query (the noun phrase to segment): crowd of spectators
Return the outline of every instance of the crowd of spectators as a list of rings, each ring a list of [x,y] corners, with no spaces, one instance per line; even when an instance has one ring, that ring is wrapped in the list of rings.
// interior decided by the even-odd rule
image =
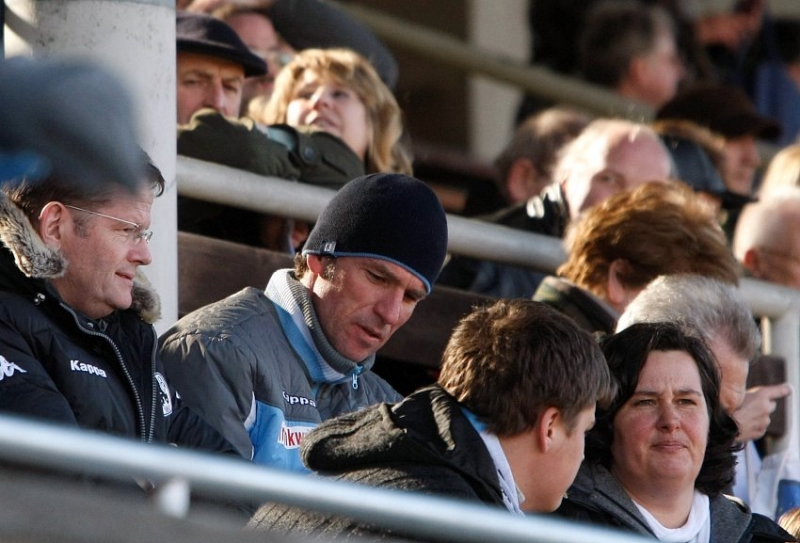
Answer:
[[[10,78],[27,88],[29,103],[47,104],[64,132],[6,131],[0,138],[0,410],[151,442],[198,448],[269,467],[382,487],[462,498],[519,513],[551,513],[671,541],[792,541],[775,521],[747,509],[761,456],[757,449],[778,401],[792,392],[785,384],[746,389],[749,366],[759,358],[761,335],[736,287],[745,275],[800,290],[800,145],[793,138],[765,165],[757,144],[796,129],[768,116],[757,73],[771,58],[749,56],[751,82],[737,66],[744,50],[771,43],[775,29],[764,0],[738,1],[721,11],[715,3],[632,0],[531,1],[532,60],[650,106],[656,114],[654,123],[590,115],[566,105],[527,100],[517,129],[495,162],[498,190],[508,205],[478,220],[561,239],[568,258],[554,273],[449,254],[446,212],[433,188],[414,175],[413,146],[394,90],[400,73],[393,55],[370,30],[337,6],[316,0],[179,0],[176,18],[177,150],[182,155],[336,191],[315,224],[180,197],[178,204],[179,229],[290,254],[296,267],[275,272],[264,290],[248,288],[183,317],[159,338],[151,324],[158,318],[158,297],[139,269],[150,264],[150,210],[165,184],[160,171],[135,144],[127,95],[97,97],[118,120],[119,139],[105,141],[68,100],[109,76],[82,65],[6,61],[0,68],[0,119],[4,126],[39,125],[36,108],[9,107],[22,93],[2,82]],[[405,398],[373,369],[377,353],[438,284],[485,294],[492,300],[465,316],[451,333],[437,378]],[[237,504],[251,519],[250,528],[297,534],[385,534],[382,528],[279,504]],[[41,94],[43,73],[76,86],[62,96]],[[789,51],[778,59],[788,81],[795,81],[797,58]],[[84,142],[76,154],[69,140]]]

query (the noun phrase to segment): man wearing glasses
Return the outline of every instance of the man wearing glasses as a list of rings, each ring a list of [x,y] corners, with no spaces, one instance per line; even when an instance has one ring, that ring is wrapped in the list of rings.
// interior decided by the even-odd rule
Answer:
[[[154,197],[164,189],[164,178],[142,153],[142,172],[138,185],[133,188],[111,181],[80,185],[56,171],[43,179],[26,178],[6,183],[0,192],[0,239],[5,249],[0,254],[0,410],[135,438],[143,442],[165,442],[224,452],[234,451],[221,436],[180,403],[166,382],[162,365],[156,353],[156,333],[151,323],[159,317],[159,299],[137,268],[151,263],[149,224]]]

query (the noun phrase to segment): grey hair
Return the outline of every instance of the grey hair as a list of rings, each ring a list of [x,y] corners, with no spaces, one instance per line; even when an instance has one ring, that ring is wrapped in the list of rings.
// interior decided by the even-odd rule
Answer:
[[[760,351],[761,336],[749,308],[735,287],[711,278],[693,274],[661,275],[639,293],[618,320],[616,332],[620,331],[636,323],[645,322],[679,322],[696,327],[709,345],[717,337],[723,340],[740,356],[752,362]]]

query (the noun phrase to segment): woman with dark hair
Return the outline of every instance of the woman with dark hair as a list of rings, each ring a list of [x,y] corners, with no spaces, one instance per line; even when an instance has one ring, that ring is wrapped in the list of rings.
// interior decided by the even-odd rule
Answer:
[[[585,461],[558,513],[563,516],[630,530],[665,541],[708,543],[712,541],[739,542],[759,542],[794,541],[793,537],[768,518],[749,512],[746,507],[727,498],[722,493],[733,481],[736,424],[719,403],[719,378],[713,356],[697,331],[673,323],[643,323],[634,325],[604,340],[601,345],[618,388],[617,395],[607,409],[598,409],[596,425],[587,436]]]

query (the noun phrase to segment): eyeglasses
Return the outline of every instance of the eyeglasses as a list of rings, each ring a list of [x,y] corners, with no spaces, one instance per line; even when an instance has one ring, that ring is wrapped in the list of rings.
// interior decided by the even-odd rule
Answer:
[[[63,204],[65,207],[97,216],[120,222],[135,227],[134,231],[128,233],[129,238],[134,244],[138,244],[143,240],[148,244],[153,236],[153,232],[148,230],[144,230],[142,226],[134,222],[122,219],[105,214],[81,208],[73,205]]]

